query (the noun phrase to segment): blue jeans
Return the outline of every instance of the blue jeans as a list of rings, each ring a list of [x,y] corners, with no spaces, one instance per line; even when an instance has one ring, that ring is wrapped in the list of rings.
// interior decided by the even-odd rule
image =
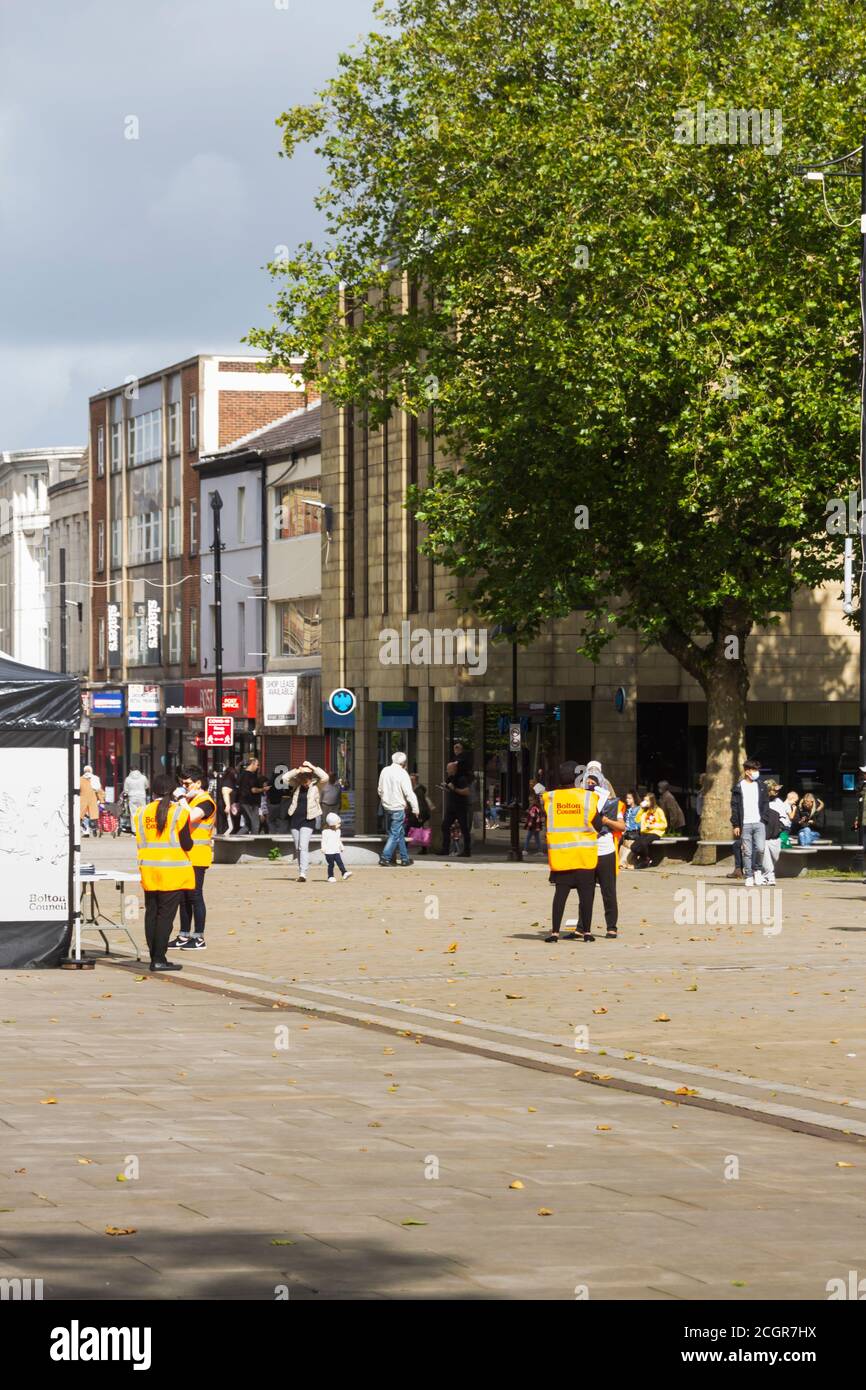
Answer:
[[[402,862],[408,862],[409,856],[404,832],[405,816],[405,809],[385,812],[388,819],[389,833],[381,857],[385,861],[390,863],[396,849]]]
[[[821,838],[819,832],[811,828],[807,827],[799,830],[799,843],[804,846],[809,846]]]
[[[524,845],[524,852],[528,853],[530,849],[530,841],[534,839],[536,852],[540,852],[541,848],[540,835],[540,830],[527,830]]]
[[[752,877],[755,871],[761,872],[766,838],[766,828],[762,822],[742,825],[740,838],[742,849],[744,878]]]

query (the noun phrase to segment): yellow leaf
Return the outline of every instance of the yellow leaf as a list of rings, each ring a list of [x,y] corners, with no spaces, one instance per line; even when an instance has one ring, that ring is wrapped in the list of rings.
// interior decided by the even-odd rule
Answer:
[[[670,1017],[666,1013],[662,1013],[656,1017],[654,1021],[659,1022],[666,1022],[670,1021]]]
[[[529,1108],[528,1106],[528,1113],[536,1113],[538,1108],[530,1106]]]
[[[107,1226],[105,1229],[105,1234],[111,1236],[123,1236],[137,1233],[137,1228],[125,1227]]]
[[[693,984],[685,988],[687,992],[697,992],[698,988],[697,984]]]
[[[699,1091],[694,1088],[690,1088],[686,1086],[683,1086],[675,1089],[675,1094],[680,1095],[687,1095],[691,1096],[698,1095]]]
[[[109,999],[113,997],[111,993],[105,993],[100,996],[100,998],[105,999]]]
[[[383,1050],[383,1055],[394,1055],[395,1051],[394,1049],[386,1046]]]
[[[273,1246],[293,1246],[295,1242],[287,1239],[272,1239],[270,1243]]]
[[[134,977],[135,982],[144,982],[147,977],[143,975],[139,975]]]
[[[844,1161],[837,1161],[836,1166],[838,1168],[853,1168],[855,1165],[852,1163]]]
[[[452,942],[448,947],[445,953],[452,954],[457,952],[458,946],[458,942]]]
[[[517,994],[506,993],[505,997],[509,1000],[519,1000],[525,998],[523,995]]]
[[[552,1210],[543,1207],[538,1209],[537,1215],[546,1217],[553,1215]]]
[[[80,1165],[90,1165],[94,1161],[87,1158],[78,1158],[76,1162]]]
[[[599,1131],[610,1131],[612,1128],[612,1126],[605,1124],[598,1124],[595,1128]]]
[[[519,1180],[515,1180],[509,1184],[509,1188],[515,1190],[523,1190],[524,1186],[523,1182]]]
[[[48,1097],[40,1101],[40,1104],[47,1105],[53,1105],[58,1103],[57,1097]]]
[[[625,1053],[624,1056],[625,1060],[633,1060],[637,1054],[632,1053]]]

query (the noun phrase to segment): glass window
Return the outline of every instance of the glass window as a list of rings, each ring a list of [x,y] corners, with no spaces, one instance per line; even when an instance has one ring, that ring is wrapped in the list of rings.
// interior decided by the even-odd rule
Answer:
[[[180,608],[176,608],[170,611],[168,621],[168,636],[169,650],[168,659],[170,664],[178,664],[181,659],[182,612]]]
[[[100,617],[98,621],[98,643],[97,664],[102,669],[105,665],[106,647],[105,649],[106,626],[105,618]]]
[[[121,470],[122,424],[119,420],[111,424],[110,447],[110,464],[112,473],[116,473]]]
[[[112,568],[119,568],[122,563],[122,518],[117,518],[112,520],[111,525],[111,558],[110,562]]]
[[[172,455],[181,452],[181,404],[175,399],[168,408],[168,452]]]
[[[198,502],[192,499],[189,504],[189,555],[192,557],[198,555]]]
[[[128,547],[129,551],[128,562],[133,565],[160,560],[162,555],[162,490],[161,469],[157,463],[135,470],[128,475],[129,495]]]
[[[154,409],[127,421],[127,448],[129,466],[135,466],[151,462],[162,457],[162,409]]]
[[[97,476],[100,477],[104,476],[105,468],[105,433],[104,426],[99,426],[97,430]]]
[[[322,506],[308,504],[321,502],[321,479],[317,477],[281,486],[275,489],[273,539],[284,539],[321,532]]]
[[[181,537],[181,508],[178,503],[169,509],[168,528],[168,534],[169,556],[173,558],[181,555],[182,550]]]
[[[189,447],[191,451],[197,449],[197,395],[194,394],[189,397]]]
[[[319,655],[321,650],[320,598],[316,597],[296,600],[276,605],[278,651],[280,656],[301,657]]]
[[[190,614],[189,655],[190,662],[197,665],[198,659],[198,613],[194,608]]]
[[[105,523],[101,519],[97,524],[97,571],[100,572],[104,571],[105,563]]]
[[[236,495],[237,501],[237,517],[236,538],[238,544],[244,544],[246,539],[246,491],[245,487],[238,487]]]

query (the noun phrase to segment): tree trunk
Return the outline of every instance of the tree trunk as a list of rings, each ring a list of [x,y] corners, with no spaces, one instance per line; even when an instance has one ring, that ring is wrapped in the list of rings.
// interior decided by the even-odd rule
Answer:
[[[701,840],[731,840],[730,797],[734,785],[740,775],[745,752],[746,707],[749,682],[744,656],[729,661],[718,649],[707,669],[706,679],[701,681],[706,694],[708,723],[706,769],[703,782],[703,804],[700,831]],[[697,849],[693,863],[704,864],[716,862],[716,849]]]

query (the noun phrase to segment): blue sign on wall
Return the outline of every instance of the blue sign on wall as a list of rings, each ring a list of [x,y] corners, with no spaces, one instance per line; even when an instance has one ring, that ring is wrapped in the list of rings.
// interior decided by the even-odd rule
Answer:
[[[125,710],[125,703],[124,690],[94,690],[91,694],[91,708],[92,714],[107,717],[123,717]]]

